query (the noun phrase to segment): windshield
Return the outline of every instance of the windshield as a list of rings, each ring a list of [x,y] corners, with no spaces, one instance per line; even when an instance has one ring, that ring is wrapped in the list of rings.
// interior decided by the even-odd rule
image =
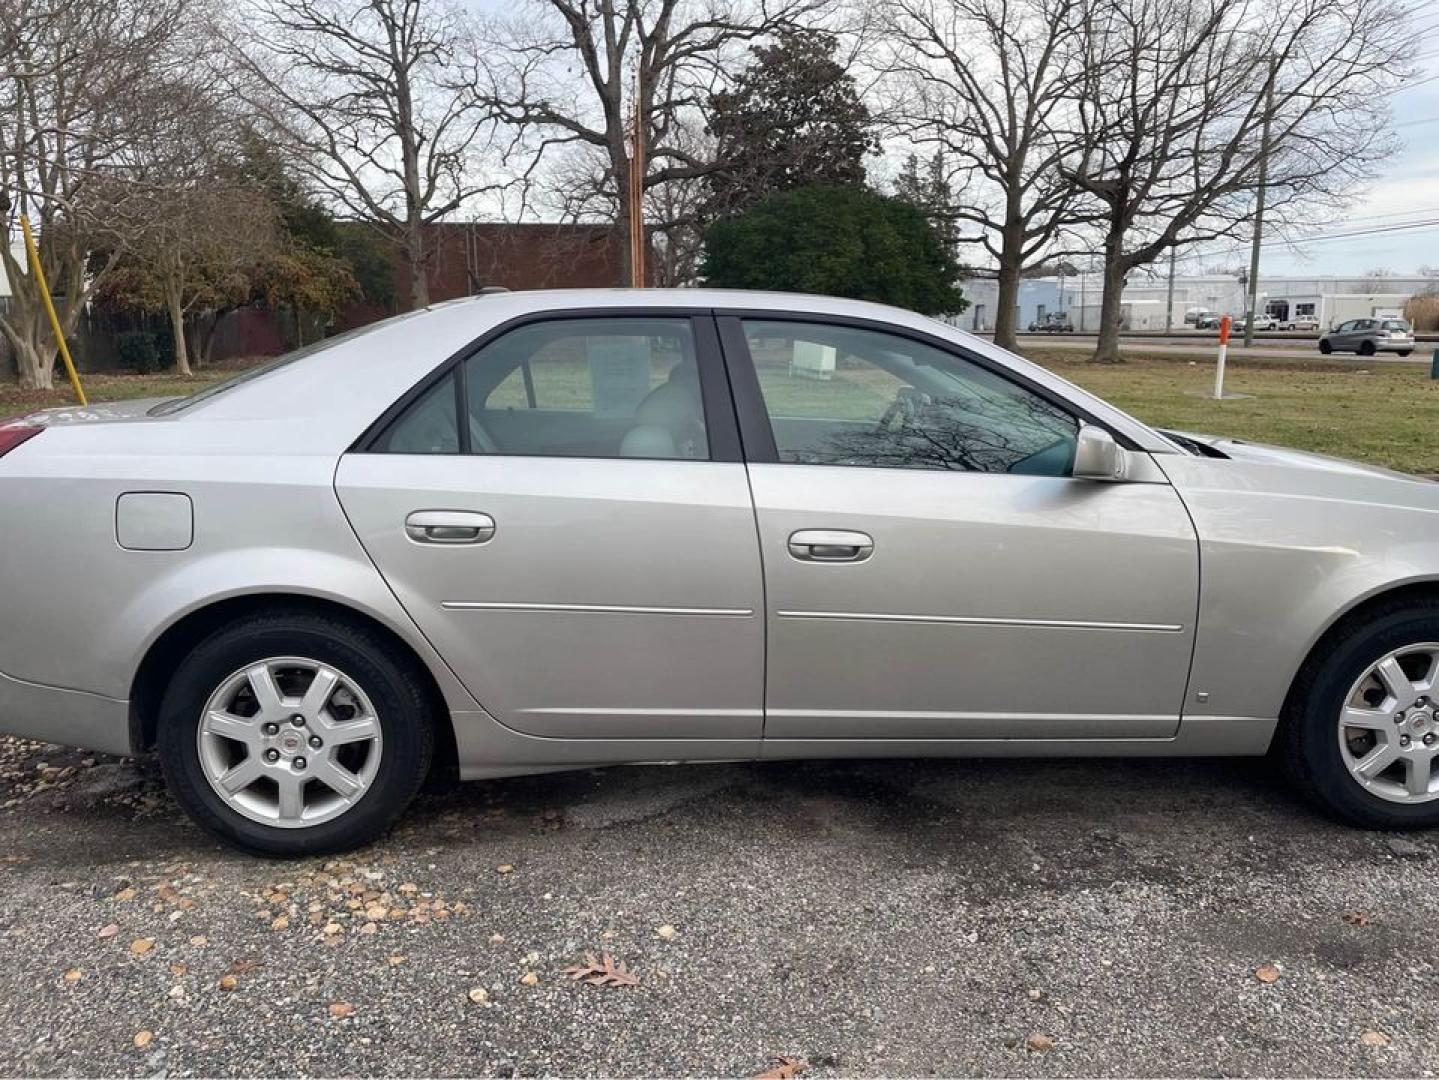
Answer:
[[[301,347],[258,366],[247,369],[229,378],[210,385],[188,396],[164,401],[148,410],[148,415],[158,417],[171,415],[207,401],[236,387],[261,378],[275,371],[399,320],[409,318],[419,312],[411,312],[348,330],[339,334]]]

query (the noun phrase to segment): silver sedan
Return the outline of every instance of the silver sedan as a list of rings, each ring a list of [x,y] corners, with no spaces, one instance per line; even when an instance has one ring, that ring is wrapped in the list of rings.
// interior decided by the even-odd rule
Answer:
[[[199,823],[236,846],[270,855],[326,852],[371,840],[393,822],[433,770],[490,777],[636,761],[801,757],[1266,754],[1334,815],[1366,827],[1424,826],[1438,822],[1439,486],[1411,477],[1297,452],[1152,429],[1029,362],[925,317],[859,302],[761,293],[599,291],[492,295],[439,306],[332,339],[184,399],[45,413],[0,428],[0,727],[14,734],[121,754],[156,751],[172,792]]]

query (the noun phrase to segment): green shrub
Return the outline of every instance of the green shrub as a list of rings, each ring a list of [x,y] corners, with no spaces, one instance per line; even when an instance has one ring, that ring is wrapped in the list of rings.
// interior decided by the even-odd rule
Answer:
[[[154,334],[150,331],[134,330],[122,332],[116,335],[115,344],[117,355],[122,365],[133,369],[141,374],[149,374],[160,370],[160,362]]]

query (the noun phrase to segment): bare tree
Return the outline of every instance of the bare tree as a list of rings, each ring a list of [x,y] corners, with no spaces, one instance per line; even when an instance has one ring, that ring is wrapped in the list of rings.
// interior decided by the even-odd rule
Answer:
[[[21,215],[36,227],[42,267],[53,291],[63,333],[72,332],[92,293],[122,253],[126,237],[150,222],[132,212],[136,191],[124,166],[123,153],[177,105],[162,89],[169,74],[181,66],[180,35],[194,4],[187,0],[0,0],[0,219],[7,239],[16,236]],[[8,243],[0,243],[0,258],[12,295],[10,310],[0,317],[0,329],[15,353],[22,387],[51,387],[56,348],[31,268],[14,256]]]
[[[1321,221],[1364,181],[1391,145],[1385,102],[1404,72],[1405,11],[1390,0],[1301,0],[1279,5],[1259,5],[1248,0],[1106,0],[1086,28],[1087,75],[1076,104],[1081,132],[1097,149],[1079,166],[1063,166],[1063,176],[1100,202],[1104,285],[1096,360],[1117,363],[1121,295],[1127,275],[1177,245],[1240,236],[1250,231],[1257,189],[1266,188],[1266,220],[1275,224]]]
[[[261,265],[279,254],[282,234],[277,207],[239,166],[243,153],[244,127],[214,83],[192,80],[165,87],[166,96],[178,106],[171,115],[128,146],[122,156],[132,190],[131,217],[144,217],[145,227],[126,230],[120,259],[104,288],[109,299],[165,312],[171,324],[176,369],[183,375],[192,374],[185,325],[194,311],[227,307],[249,295]]]
[[[245,0],[226,33],[244,76],[235,82],[245,99],[270,126],[273,137],[294,149],[297,165],[311,182],[346,211],[374,226],[405,254],[413,308],[429,304],[427,269],[433,252],[425,243],[428,227],[495,187],[481,169],[494,130],[475,96],[477,54],[472,26],[459,8],[441,0]]]
[[[1084,77],[1083,33],[1094,0],[882,0],[893,76],[891,115],[912,141],[941,147],[950,172],[944,179],[963,199],[946,210],[960,242],[978,243],[994,262],[997,281],[996,344],[1014,348],[1019,283],[1029,268],[1054,256],[1055,245],[1066,228],[1085,218],[1084,193],[1061,174],[1060,167],[1084,171],[1089,147],[1085,132],[1073,123],[1073,100]]]
[[[488,99],[497,116],[524,137],[535,156],[524,178],[535,183],[549,169],[571,215],[600,215],[614,221],[618,236],[629,233],[629,212],[624,196],[632,175],[627,133],[637,107],[647,145],[645,191],[707,175],[714,167],[694,138],[696,116],[749,43],[828,9],[833,0],[592,0],[522,0],[522,12],[497,28],[498,42],[490,51]],[[625,251],[622,281],[630,280],[629,252]]]

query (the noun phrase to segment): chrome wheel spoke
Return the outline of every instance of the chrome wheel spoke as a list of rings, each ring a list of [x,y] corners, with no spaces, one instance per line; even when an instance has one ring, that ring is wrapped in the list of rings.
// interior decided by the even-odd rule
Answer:
[[[253,753],[227,770],[217,780],[220,787],[229,794],[236,794],[247,788],[263,775],[265,771],[263,762],[259,755]]]
[[[1382,742],[1357,761],[1353,767],[1356,772],[1368,779],[1373,779],[1394,763],[1399,757],[1398,747],[1392,742]]]
[[[268,663],[262,663],[250,667],[245,674],[262,716],[274,719],[283,709],[283,700]]]
[[[1341,722],[1345,727],[1377,731],[1391,731],[1395,725],[1392,712],[1350,706],[1344,709]]]
[[[1411,796],[1422,796],[1428,793],[1432,770],[1432,758],[1427,754],[1417,754],[1407,759],[1406,765],[1406,785],[1408,792]]]
[[[314,677],[301,701],[299,711],[307,718],[313,721],[319,717],[339,683],[339,674],[330,668],[322,666],[314,673]]]
[[[209,710],[202,723],[202,731],[250,746],[258,740],[260,734],[257,720],[240,717],[221,710]]]
[[[365,786],[357,775],[328,756],[315,761],[313,770],[314,778],[345,799],[351,799],[361,792]]]
[[[1375,667],[1374,672],[1384,686],[1390,698],[1396,703],[1394,708],[1401,709],[1408,708],[1417,698],[1417,690],[1414,684],[1404,672],[1396,657],[1392,655],[1387,657]]]
[[[365,716],[342,722],[331,722],[324,729],[324,737],[329,744],[334,746],[345,745],[374,739],[379,733],[378,721],[373,717]]]
[[[288,775],[281,774],[276,779],[278,791],[278,815],[281,820],[287,822],[298,822],[304,814],[304,778],[292,773]]]

